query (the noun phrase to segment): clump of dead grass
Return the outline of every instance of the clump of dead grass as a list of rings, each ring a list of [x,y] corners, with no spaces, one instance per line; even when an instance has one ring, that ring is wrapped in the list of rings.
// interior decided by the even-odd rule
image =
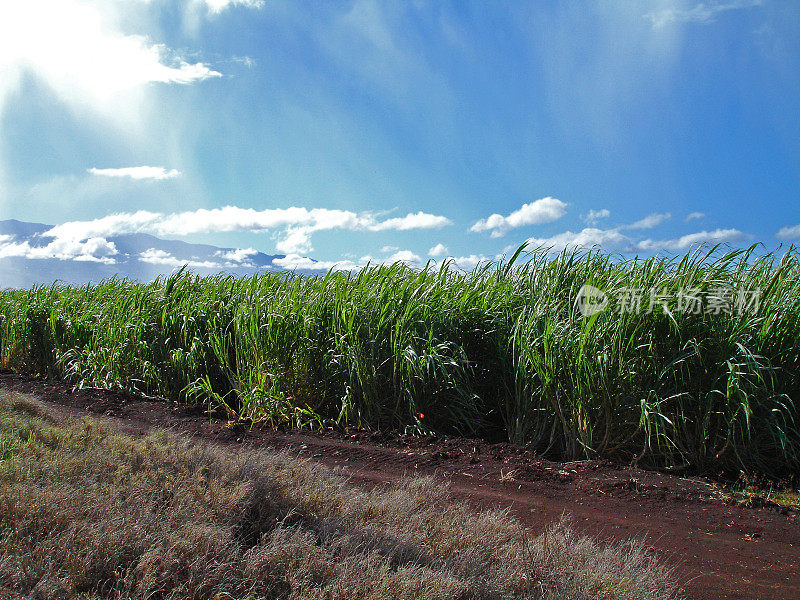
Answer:
[[[162,432],[137,440],[114,432],[95,421],[59,422],[43,413],[34,401],[0,398],[0,597],[173,599],[184,598],[246,599],[267,598],[295,599],[456,600],[479,599],[665,599],[677,597],[671,576],[639,543],[603,545],[573,532],[566,523],[557,524],[540,536],[531,537],[504,511],[477,512],[448,498],[445,487],[431,479],[410,479],[397,486],[366,490],[348,484],[345,478],[315,463],[289,455],[252,450],[228,451]]]

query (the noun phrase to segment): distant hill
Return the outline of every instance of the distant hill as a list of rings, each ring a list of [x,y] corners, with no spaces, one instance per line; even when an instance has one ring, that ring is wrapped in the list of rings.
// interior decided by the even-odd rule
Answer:
[[[48,285],[56,281],[73,284],[96,282],[117,275],[147,282],[160,275],[167,275],[187,263],[191,271],[203,275],[223,272],[243,276],[270,270],[278,271],[286,270],[272,261],[285,257],[281,255],[269,255],[256,251],[162,239],[148,234],[125,234],[104,238],[116,251],[97,260],[90,256],[70,256],[68,251],[60,257],[52,257],[53,238],[42,235],[51,229],[50,225],[12,220],[0,221],[0,288],[26,288],[38,284]]]

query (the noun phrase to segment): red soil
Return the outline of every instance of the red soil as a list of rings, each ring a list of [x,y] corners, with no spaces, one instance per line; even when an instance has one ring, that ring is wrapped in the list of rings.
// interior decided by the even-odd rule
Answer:
[[[102,415],[122,431],[139,435],[154,427],[167,428],[216,443],[294,450],[326,464],[344,469],[356,484],[375,485],[409,474],[431,474],[449,482],[453,495],[479,506],[506,507],[535,533],[567,513],[578,529],[604,539],[644,538],[675,571],[689,599],[800,600],[800,520],[797,513],[765,501],[755,508],[726,504],[710,484],[700,478],[685,478],[597,461],[558,463],[547,461],[522,448],[463,439],[419,438],[364,432],[318,434],[246,428],[205,416],[199,410],[120,392],[92,389],[72,391],[69,386],[54,381],[36,380],[7,371],[0,371],[0,387],[37,395],[53,412]]]

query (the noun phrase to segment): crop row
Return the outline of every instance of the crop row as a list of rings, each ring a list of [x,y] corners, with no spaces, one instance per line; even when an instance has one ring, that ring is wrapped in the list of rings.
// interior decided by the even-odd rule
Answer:
[[[797,422],[800,391],[800,262],[796,251],[759,255],[754,247],[747,251],[696,253],[676,258],[623,259],[595,252],[565,252],[553,258],[542,252],[518,252],[511,260],[463,274],[447,265],[416,270],[399,264],[310,277],[268,272],[251,278],[197,277],[183,272],[146,284],[116,279],[82,287],[56,286],[0,292],[0,361],[4,366],[85,385],[126,388],[185,402],[207,402],[245,420],[312,428],[334,424],[422,433],[438,432],[509,440],[566,458],[614,457],[666,466],[758,471],[778,476],[800,470],[800,430]],[[581,289],[588,284],[595,290],[581,302]]]

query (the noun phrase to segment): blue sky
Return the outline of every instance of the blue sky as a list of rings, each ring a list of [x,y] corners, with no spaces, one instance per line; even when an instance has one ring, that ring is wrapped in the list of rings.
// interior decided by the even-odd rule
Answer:
[[[113,257],[115,249],[102,241],[114,234],[144,232],[167,238],[286,254],[346,266],[381,260],[457,257],[465,267],[525,242],[559,248],[580,245],[627,253],[682,252],[699,243],[720,241],[740,246],[761,240],[769,247],[800,240],[800,2],[766,0],[607,2],[292,2],[239,0],[16,0],[0,4],[0,217],[58,225],[49,238],[58,258]],[[11,240],[0,240],[0,256],[25,252]]]

